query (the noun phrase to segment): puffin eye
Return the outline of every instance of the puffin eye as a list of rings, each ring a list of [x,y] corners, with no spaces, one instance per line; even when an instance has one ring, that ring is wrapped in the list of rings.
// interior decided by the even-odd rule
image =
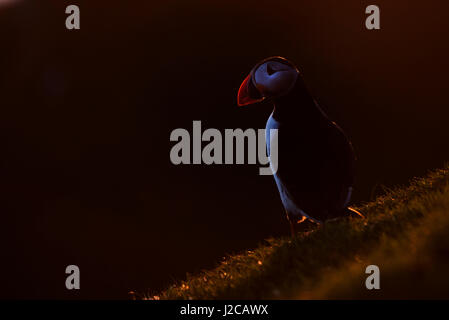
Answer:
[[[267,72],[269,76],[270,74],[270,76],[276,72],[271,66],[270,64],[267,64]]]

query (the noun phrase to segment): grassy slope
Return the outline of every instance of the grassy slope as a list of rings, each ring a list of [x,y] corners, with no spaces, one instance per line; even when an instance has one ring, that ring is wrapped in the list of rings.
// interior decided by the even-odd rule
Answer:
[[[286,237],[279,239],[268,239],[256,249],[226,257],[215,269],[193,276],[188,275],[187,279],[170,287],[163,292],[146,296],[147,299],[234,299],[361,298],[449,298],[449,277],[445,274],[449,267],[449,165],[445,168],[431,173],[426,178],[414,179],[408,187],[392,190],[374,201],[356,208],[366,215],[366,219],[350,218],[328,223],[325,227],[303,233],[296,239],[292,240]],[[380,267],[381,290],[367,290],[364,285],[366,277],[365,269],[370,263]]]

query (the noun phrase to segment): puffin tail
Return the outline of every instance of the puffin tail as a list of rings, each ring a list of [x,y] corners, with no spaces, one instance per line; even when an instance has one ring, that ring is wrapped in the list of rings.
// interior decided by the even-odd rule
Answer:
[[[364,219],[365,217],[364,215],[355,209],[350,207],[348,207],[346,208],[348,213],[352,215],[354,214]]]

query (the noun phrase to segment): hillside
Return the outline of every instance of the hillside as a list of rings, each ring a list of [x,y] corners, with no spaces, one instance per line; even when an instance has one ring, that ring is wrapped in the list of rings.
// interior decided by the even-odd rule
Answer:
[[[408,186],[394,189],[379,197],[374,201],[357,207],[367,218],[347,218],[327,223],[323,228],[313,228],[309,231],[301,233],[296,239],[285,238],[265,240],[258,248],[226,257],[212,270],[204,271],[200,274],[187,276],[186,280],[176,283],[160,293],[149,292],[143,299],[302,299],[353,298],[357,299],[373,298],[377,299],[400,298],[449,298],[449,279],[446,275],[449,265],[449,166],[430,173],[426,178],[414,178]],[[365,285],[365,267],[372,264],[380,266],[380,290],[366,290]]]

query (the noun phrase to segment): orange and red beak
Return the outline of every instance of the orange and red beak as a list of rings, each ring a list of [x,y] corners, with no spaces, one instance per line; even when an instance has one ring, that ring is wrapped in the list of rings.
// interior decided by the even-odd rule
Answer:
[[[265,99],[260,93],[254,85],[251,79],[252,73],[250,73],[244,80],[241,85],[238,92],[237,101],[238,106],[244,106],[262,101]]]

